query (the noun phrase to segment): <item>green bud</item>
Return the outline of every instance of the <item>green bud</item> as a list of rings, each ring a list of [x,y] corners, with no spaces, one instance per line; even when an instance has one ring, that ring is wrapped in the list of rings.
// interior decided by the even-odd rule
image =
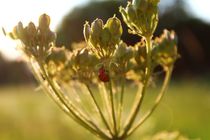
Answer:
[[[30,22],[27,27],[27,35],[30,36],[28,37],[32,39],[36,36],[37,32],[36,25],[35,27],[34,23]]]
[[[105,47],[104,48],[108,47],[109,43],[111,39],[111,34],[108,28],[104,28],[101,33],[100,40],[101,38],[100,43],[101,47]]]
[[[79,51],[78,52],[76,55],[76,59],[75,57],[76,64],[80,67],[86,67],[87,63],[86,62],[88,58],[88,50],[87,49],[83,49]]]
[[[110,33],[114,36],[116,36],[120,37],[121,36],[123,31],[122,27],[121,22],[118,18],[114,16],[114,17],[108,19],[106,23],[105,27],[109,28]]]
[[[39,19],[39,28],[41,31],[48,30],[49,29],[50,21],[50,17],[46,14],[44,14],[40,16]]]
[[[101,19],[97,19],[93,21],[91,25],[91,33],[90,38],[89,38],[91,43],[93,46],[97,46],[97,45],[99,42],[101,33],[103,29],[103,21]]]
[[[133,5],[129,4],[126,8],[127,13],[128,15],[128,19],[131,21],[135,21],[137,17],[136,14],[136,12]]]
[[[148,6],[148,0],[133,0],[132,6],[133,5],[134,6],[136,10],[141,10],[139,11],[145,12]]]
[[[174,31],[168,32],[170,31],[164,30],[164,32],[161,36],[160,38],[156,38],[155,41],[155,46],[153,50],[152,49],[152,54],[154,62],[157,64],[164,66],[169,66],[173,64],[179,57],[179,55],[177,49],[176,42],[177,44],[177,38]]]
[[[114,55],[115,59],[118,59],[116,60],[120,62],[118,63],[122,62],[123,63],[127,61],[133,57],[133,50],[130,46],[129,48],[126,43],[120,42],[120,43],[117,48]]]
[[[60,48],[58,48],[54,47],[54,49],[53,47],[49,56],[48,56],[46,60],[47,62],[47,63],[51,61],[52,61],[56,64],[64,64],[67,59],[65,51],[66,51],[64,47]]]
[[[25,30],[24,30],[22,22],[19,22],[17,26],[17,34],[18,38],[22,39],[20,40],[25,39]]]
[[[86,42],[88,42],[91,34],[91,30],[90,26],[88,22],[87,21],[84,25],[83,34]]]
[[[97,38],[99,38],[99,37],[103,29],[103,21],[100,19],[96,19],[96,21],[95,19],[91,25],[92,35],[93,36]]]
[[[94,68],[96,64],[100,63],[99,62],[98,58],[93,54],[89,54],[88,61],[90,63],[88,63],[90,67]]]
[[[9,37],[10,37],[15,40],[15,39],[19,39],[17,31],[17,26],[14,27],[12,32],[8,33]],[[6,31],[5,34],[6,35],[7,35]]]

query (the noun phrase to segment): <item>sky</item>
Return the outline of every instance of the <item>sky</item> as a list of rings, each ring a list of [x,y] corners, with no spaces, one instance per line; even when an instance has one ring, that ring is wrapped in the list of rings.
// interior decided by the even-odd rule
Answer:
[[[51,16],[51,30],[55,30],[57,25],[59,24],[62,19],[63,16],[68,13],[71,9],[80,4],[84,4],[91,0],[1,0],[0,11],[0,28],[3,27],[7,30],[5,31],[11,31],[14,26],[20,21],[22,21],[24,25],[26,25],[31,21],[32,21],[37,24],[38,20],[38,18],[41,14],[46,13]],[[210,0],[185,0],[188,5],[189,3],[190,11],[193,14],[197,17],[202,19],[205,21],[210,23]],[[15,59],[21,55],[15,50],[16,43],[10,39],[5,37],[1,31],[0,34],[0,51],[6,56],[10,58],[8,59]],[[173,0],[161,0],[162,5],[163,4],[167,2],[167,4],[173,4]]]

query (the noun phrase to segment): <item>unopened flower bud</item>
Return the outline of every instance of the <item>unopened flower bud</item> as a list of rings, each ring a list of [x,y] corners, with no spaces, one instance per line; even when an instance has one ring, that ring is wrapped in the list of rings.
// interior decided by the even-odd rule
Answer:
[[[62,48],[53,48],[50,55],[47,57],[46,61],[48,62],[52,61],[56,64],[62,64],[60,63],[64,64],[67,58],[66,55],[65,51],[66,51],[64,47]]]
[[[111,34],[108,28],[104,28],[102,31],[100,39],[101,38],[100,42],[101,46],[101,47],[105,48],[108,47],[109,41],[110,43],[111,35]]]
[[[111,34],[114,36],[120,37],[121,36],[123,31],[120,20],[116,17],[115,16],[113,17],[108,19],[106,25],[106,27],[108,27]]]
[[[30,38],[34,38],[36,36],[37,32],[36,25],[35,27],[34,23],[30,22],[27,27],[27,33]]]
[[[19,38],[18,35],[17,31],[17,27],[16,25],[13,29],[13,31],[8,34],[12,39],[18,39]],[[5,33],[6,35],[6,32]]]
[[[94,21],[93,22],[91,25],[92,35],[95,37],[99,37],[103,29],[103,21],[101,19],[97,19]]]
[[[25,37],[25,33],[22,22],[19,22],[17,26],[17,34],[20,39],[24,39]]]
[[[48,30],[49,29],[50,21],[50,17],[46,14],[44,14],[40,16],[39,19],[39,26],[40,30]]]
[[[149,3],[148,4],[148,0],[133,0],[133,4],[132,4],[135,8],[136,9],[141,10],[139,11],[145,12],[147,8]]]
[[[135,21],[136,19],[136,12],[133,5],[129,4],[126,9],[128,15],[128,19],[131,21]]]
[[[179,55],[177,49],[176,42],[177,44],[177,39],[174,31],[168,32],[170,31],[164,30],[164,32],[161,36],[160,38],[156,38],[155,41],[155,46],[152,52],[153,54],[154,63],[155,62],[163,66],[169,66],[175,62],[179,57]]]
[[[132,58],[134,53],[133,52],[132,48],[127,46],[128,45],[124,43],[122,41],[117,48],[115,52],[114,57],[118,60],[116,61],[123,62],[127,61]]]
[[[88,22],[87,21],[84,25],[83,34],[86,42],[88,42],[89,39],[91,34],[91,30],[90,26]]]

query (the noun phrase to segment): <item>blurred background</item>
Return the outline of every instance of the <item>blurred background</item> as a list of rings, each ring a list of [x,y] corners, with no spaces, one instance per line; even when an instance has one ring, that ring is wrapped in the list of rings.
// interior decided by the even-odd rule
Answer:
[[[178,36],[178,48],[181,58],[177,61],[170,86],[168,92],[160,106],[151,119],[135,134],[152,134],[159,131],[166,130],[177,130],[191,138],[199,138],[206,140],[210,140],[210,44],[210,0],[161,0],[159,5],[160,15],[160,21],[155,36],[160,35],[165,28],[175,30]],[[61,111],[56,106],[42,91],[38,90],[38,85],[27,67],[22,61],[21,53],[16,49],[16,43],[5,37],[1,31],[0,36],[0,140],[61,140],[66,140],[70,138],[79,140],[88,139],[97,139],[72,121]],[[64,45],[71,50],[71,44],[75,42],[79,42],[84,40],[82,32],[85,21],[92,21],[96,18],[100,18],[105,21],[110,17],[116,14],[118,18],[122,19],[117,9],[121,5],[125,8],[127,0],[79,0],[75,1],[71,0],[44,0],[2,0],[0,7],[0,26],[5,28],[7,31],[11,31],[18,21],[22,21],[25,25],[32,21],[36,23],[40,14],[45,13],[51,16],[52,21],[51,28],[57,32],[57,38],[56,43],[59,47]],[[127,27],[123,23],[124,33],[122,39],[129,44],[134,44],[139,41],[139,37],[127,34]]]

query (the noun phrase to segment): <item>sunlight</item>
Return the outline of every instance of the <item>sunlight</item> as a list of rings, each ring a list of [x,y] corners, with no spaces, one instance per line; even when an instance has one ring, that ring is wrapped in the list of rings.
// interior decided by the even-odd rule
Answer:
[[[190,10],[192,13],[193,14],[197,17],[202,19],[203,20],[209,23],[210,23],[210,11],[209,7],[210,5],[210,1],[208,0],[193,0],[193,1],[191,0],[187,0],[187,2],[190,6],[191,7],[190,9],[192,10]]]
[[[76,0],[78,1],[70,0],[43,0],[3,0],[1,1],[0,10],[0,27],[4,27],[7,31],[11,31],[14,26],[20,21],[22,21],[24,25],[26,25],[31,21],[32,21],[37,24],[38,20],[38,19],[41,14],[46,13],[51,16],[51,29],[54,30],[61,20],[63,16],[75,6],[79,4],[81,4],[89,0]],[[16,43],[5,37],[1,31],[0,36],[0,52],[2,52],[4,56],[5,56],[10,59],[14,59],[18,57],[19,53],[15,50],[15,45]]]
[[[38,18],[41,14],[46,13],[50,15],[52,20],[51,27],[52,30],[55,30],[57,26],[62,19],[63,16],[67,13],[74,7],[77,5],[82,4],[90,0],[54,0],[22,0],[3,0],[1,1],[0,10],[0,28],[3,27],[7,30],[5,31],[11,31],[14,26],[20,21],[22,21],[24,25],[26,25],[31,21],[32,21],[37,24]],[[206,20],[204,21],[210,22],[210,9],[207,7],[210,5],[210,1],[208,0],[196,0],[192,1],[190,0],[186,0],[189,5],[190,7],[191,5],[191,12],[200,18]],[[5,37],[1,31],[0,32],[0,53],[2,52],[4,55],[11,59],[15,59],[19,55],[17,51],[15,49],[15,43],[13,42],[9,39]]]

